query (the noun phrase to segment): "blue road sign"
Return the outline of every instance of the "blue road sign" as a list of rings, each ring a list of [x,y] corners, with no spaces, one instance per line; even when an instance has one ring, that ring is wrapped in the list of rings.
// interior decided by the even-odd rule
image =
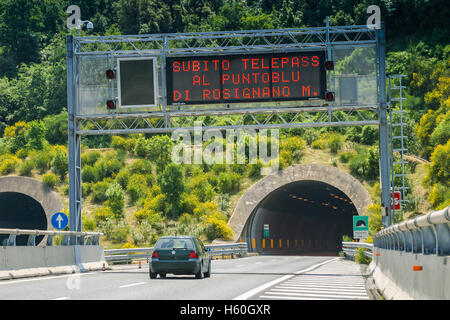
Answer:
[[[65,228],[68,224],[68,218],[66,214],[62,212],[58,212],[53,215],[51,220],[52,226],[56,229],[61,230]]]

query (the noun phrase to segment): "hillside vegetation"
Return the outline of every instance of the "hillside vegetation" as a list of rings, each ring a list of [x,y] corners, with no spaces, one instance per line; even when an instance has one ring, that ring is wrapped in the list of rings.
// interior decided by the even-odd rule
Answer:
[[[386,24],[387,50],[387,74],[406,74],[406,145],[409,154],[408,205],[396,221],[450,205],[449,171],[450,165],[450,37],[448,25],[449,7],[445,1],[361,0],[331,0],[311,1],[273,0],[80,0],[73,4],[80,5],[82,18],[91,20],[95,27],[94,31],[81,31],[82,35],[98,35],[284,28],[324,25],[325,17],[329,16],[332,25],[366,24],[366,8],[373,3],[380,6],[382,19]],[[170,151],[174,144],[170,137],[161,135],[125,135],[83,137],[83,230],[103,230],[107,235],[103,241],[109,246],[150,245],[160,234],[185,233],[196,234],[206,241],[231,238],[231,231],[227,222],[238,198],[259,176],[261,164],[207,165],[178,165],[170,162]],[[21,0],[0,0],[0,175],[34,176],[61,193],[67,210],[67,116],[65,40],[68,1],[54,0],[31,1]],[[378,153],[378,130],[374,127],[361,127],[284,130],[280,135],[280,168],[297,163],[319,162],[343,168],[363,182],[371,193],[375,203],[368,209],[373,233],[380,228]]]

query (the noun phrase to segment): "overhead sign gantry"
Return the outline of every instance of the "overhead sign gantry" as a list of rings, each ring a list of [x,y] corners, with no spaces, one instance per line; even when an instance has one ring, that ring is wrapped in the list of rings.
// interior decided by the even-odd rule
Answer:
[[[382,191],[382,207],[390,214],[389,163],[385,64],[385,49],[384,28],[374,29],[367,26],[330,26],[324,27],[266,30],[88,37],[67,36],[67,65],[69,129],[69,175],[70,229],[81,231],[81,171],[80,142],[83,135],[143,133],[168,133],[180,128],[194,130],[194,123],[199,120],[203,121],[203,129],[249,128],[256,129],[378,125],[380,134],[380,172]]]

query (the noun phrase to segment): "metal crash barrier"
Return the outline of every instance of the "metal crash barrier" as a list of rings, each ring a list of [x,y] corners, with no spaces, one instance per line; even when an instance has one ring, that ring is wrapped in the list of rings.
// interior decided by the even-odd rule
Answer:
[[[153,251],[153,247],[145,247],[143,248],[136,248],[114,249],[108,249],[104,250],[105,254],[105,259],[107,262],[126,263],[130,263],[133,261],[148,261],[151,256]],[[243,242],[238,243],[228,244],[205,245],[206,248],[212,256],[223,256],[230,255],[231,257],[238,256],[245,256],[248,252],[247,243]]]
[[[45,242],[46,246],[51,246],[55,244],[64,245],[69,245],[73,244],[80,245],[99,245],[99,237],[104,235],[103,233],[95,232],[86,232],[64,231],[40,230],[16,229],[10,229],[0,228],[0,234],[5,234],[9,235],[8,238],[4,239],[2,243],[3,246],[16,246],[16,237],[23,235],[28,235],[27,246],[36,246],[36,236],[48,236]],[[60,237],[59,242],[55,242],[53,238],[56,236]]]

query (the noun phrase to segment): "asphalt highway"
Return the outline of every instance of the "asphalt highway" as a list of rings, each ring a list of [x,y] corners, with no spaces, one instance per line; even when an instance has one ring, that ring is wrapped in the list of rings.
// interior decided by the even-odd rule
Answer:
[[[212,273],[210,278],[197,279],[193,276],[169,275],[164,279],[158,278],[150,279],[148,273],[148,264],[143,263],[141,269],[135,264],[131,265],[113,266],[111,270],[68,275],[50,276],[35,278],[0,281],[0,300],[7,300],[153,300],[233,300],[258,299],[261,292],[286,281],[293,280],[301,274],[313,270],[320,269],[322,265],[330,267],[340,259],[336,257],[306,256],[275,256],[264,255],[233,259],[212,261]],[[349,269],[346,264],[343,268]]]

